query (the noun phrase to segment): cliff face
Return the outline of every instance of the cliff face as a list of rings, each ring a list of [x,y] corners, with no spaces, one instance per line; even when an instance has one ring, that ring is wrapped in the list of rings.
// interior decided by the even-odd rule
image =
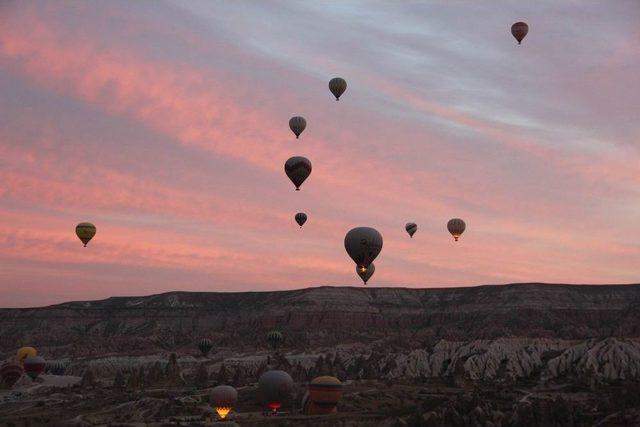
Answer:
[[[213,338],[217,348],[244,350],[266,348],[264,336],[269,329],[278,328],[286,334],[284,348],[291,351],[333,346],[346,343],[379,344],[392,349],[431,349],[441,339],[452,341],[490,340],[502,337],[518,337],[580,340],[595,338],[640,336],[640,285],[581,286],[569,285],[519,284],[465,288],[433,289],[323,287],[281,292],[207,293],[175,292],[143,297],[116,297],[99,301],[66,303],[49,307],[22,309],[0,309],[0,350],[6,355],[20,345],[32,343],[54,355],[78,356],[111,353],[141,354],[164,350],[173,351],[192,346],[195,339],[204,336]]]

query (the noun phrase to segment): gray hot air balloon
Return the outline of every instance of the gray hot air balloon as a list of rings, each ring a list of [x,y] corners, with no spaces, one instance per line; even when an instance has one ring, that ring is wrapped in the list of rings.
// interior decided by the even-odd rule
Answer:
[[[306,120],[301,116],[293,116],[289,121],[289,126],[290,128],[296,136],[296,139],[298,139],[301,133],[305,130],[306,126]]]
[[[338,101],[340,96],[346,91],[347,87],[347,83],[344,79],[339,77],[334,77],[336,78],[331,79],[329,83],[329,88],[332,93],[335,97],[337,102]]]
[[[356,272],[360,277],[363,281],[365,285],[366,285],[369,279],[371,278],[375,271],[375,266],[372,262],[368,267],[360,266],[356,266]]]
[[[287,175],[296,187],[296,191],[299,191],[300,186],[309,176],[312,170],[312,165],[310,161],[304,157],[296,156],[288,159],[285,164],[284,168]]]
[[[77,225],[75,230],[78,237],[86,247],[89,241],[95,236],[96,232],[96,227],[91,223],[86,222],[82,222]]]
[[[215,387],[211,390],[210,399],[211,402],[221,420],[226,419],[228,415],[236,404],[238,397],[237,391],[234,387],[226,385],[220,385]]]
[[[461,234],[465,231],[466,225],[462,219],[458,218],[454,218],[449,220],[447,224],[447,228],[449,232],[453,235],[455,241],[459,241],[458,240]]]
[[[382,235],[375,229],[368,227],[357,227],[349,231],[346,235],[344,241],[345,248],[348,254],[358,266],[364,267],[368,267],[380,253],[383,243]]]
[[[524,22],[517,22],[513,24],[511,28],[511,32],[514,37],[518,42],[518,44],[521,44],[521,42],[525,37],[527,34],[529,29],[528,25]]]
[[[259,379],[258,384],[258,394],[262,404],[264,404],[270,409],[271,413],[275,415],[282,406],[290,397],[293,391],[294,385],[293,380],[289,374],[280,370],[273,370],[265,372]]]
[[[307,220],[307,215],[304,213],[300,212],[295,215],[295,220],[301,228]]]
[[[414,235],[417,230],[417,224],[413,223],[408,223],[405,225],[405,229],[410,236],[411,237]]]

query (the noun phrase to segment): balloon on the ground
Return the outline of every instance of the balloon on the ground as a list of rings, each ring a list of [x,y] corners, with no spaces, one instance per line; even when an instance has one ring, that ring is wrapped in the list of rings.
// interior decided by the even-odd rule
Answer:
[[[341,95],[346,91],[347,87],[347,83],[344,79],[339,77],[334,77],[336,78],[331,79],[329,83],[329,88],[331,92],[335,97],[337,102],[338,101]]]
[[[9,361],[0,366],[0,382],[3,386],[7,388],[11,388],[18,380],[22,376],[24,372],[22,367],[20,363],[16,361]]]
[[[300,212],[295,215],[295,220],[300,227],[302,228],[302,227],[307,220],[307,215],[304,213]]]
[[[34,381],[45,369],[46,365],[45,359],[39,356],[30,356],[25,359],[23,364],[25,373]]]
[[[308,390],[303,403],[303,412],[308,415],[320,415],[333,413],[337,413],[337,405],[342,396],[343,386],[340,380],[331,376],[321,376],[312,380],[308,387]]]
[[[213,344],[211,340],[207,338],[202,338],[198,343],[198,347],[204,357],[206,357],[213,346]]]
[[[345,248],[348,254],[358,266],[367,267],[372,263],[379,254],[382,248],[383,242],[382,235],[375,229],[368,227],[355,227],[346,234],[344,241]]]
[[[226,419],[228,415],[236,404],[238,396],[237,390],[233,387],[226,385],[219,385],[221,386],[214,387],[211,392],[210,399],[213,406],[221,420]]]
[[[405,229],[410,236],[411,237],[414,235],[417,230],[417,224],[413,223],[408,223],[405,225]]]
[[[457,241],[466,228],[466,224],[462,219],[458,218],[454,218],[449,220],[447,224],[447,228],[454,238],[455,241]]]
[[[96,227],[92,223],[86,222],[81,222],[76,227],[76,234],[81,241],[84,245],[86,247],[89,241],[95,236],[96,232]]]
[[[296,117],[292,117],[289,121],[289,126],[292,131],[296,136],[296,139],[298,139],[301,133],[305,130],[306,126],[306,121],[304,117],[298,116],[294,116]]]
[[[371,278],[375,271],[375,266],[372,262],[368,267],[360,266],[356,266],[356,271],[357,273],[363,281],[365,285],[366,285],[369,279]]]
[[[66,370],[66,364],[60,361],[47,361],[46,363],[46,367],[45,372],[46,372],[52,375],[64,375],[64,374]]]
[[[266,372],[259,378],[258,385],[258,394],[261,402],[268,407],[271,413],[275,415],[282,406],[290,397],[293,391],[294,384],[293,380],[289,374],[280,370],[272,370]]]
[[[517,22],[513,24],[511,28],[511,32],[514,37],[518,42],[518,44],[521,44],[521,42],[525,37],[527,34],[529,29],[528,25],[524,22]]]
[[[267,333],[267,340],[268,342],[271,346],[273,350],[276,350],[281,344],[283,340],[283,335],[280,331],[276,330],[273,330]]]
[[[33,347],[25,346],[20,348],[19,348],[16,353],[16,357],[20,364],[22,365],[25,359],[28,357],[37,355],[37,350]]]
[[[295,156],[288,159],[285,164],[284,169],[286,174],[295,186],[297,191],[299,191],[299,188],[302,184],[309,176],[312,170],[312,164],[307,158],[299,156]]]

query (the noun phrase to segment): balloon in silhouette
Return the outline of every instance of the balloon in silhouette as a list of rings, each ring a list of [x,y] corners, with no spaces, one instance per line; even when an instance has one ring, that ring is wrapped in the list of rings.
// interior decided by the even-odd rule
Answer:
[[[382,235],[375,229],[368,227],[357,227],[349,231],[346,235],[344,241],[345,248],[348,254],[358,266],[364,267],[368,267],[380,253],[383,243]]]
[[[357,273],[363,281],[365,285],[366,285],[369,279],[371,278],[375,271],[375,266],[372,262],[368,267],[360,266],[356,266],[356,271]]]
[[[258,385],[258,394],[262,403],[268,407],[272,415],[275,415],[282,406],[290,397],[292,393],[294,385],[293,380],[289,374],[280,370],[272,370],[266,372],[259,378]]]
[[[307,220],[307,215],[304,213],[300,212],[295,215],[295,220],[300,227],[302,228],[302,227]]]
[[[302,132],[305,130],[306,126],[306,121],[304,117],[298,116],[293,116],[289,121],[289,126],[292,131],[296,136],[296,139],[298,139]]]
[[[465,222],[459,218],[454,218],[449,220],[447,224],[447,228],[449,232],[453,235],[455,241],[457,241],[461,235],[465,230],[466,226]]]
[[[410,236],[411,237],[414,235],[417,230],[417,224],[413,223],[408,223],[405,225],[405,229]]]
[[[23,364],[25,373],[34,381],[44,370],[46,366],[46,363],[43,357],[37,356],[30,356],[25,359]]]
[[[16,357],[18,361],[22,366],[25,358],[32,356],[36,356],[37,354],[37,350],[32,347],[26,346],[18,349],[16,353]]]
[[[283,335],[280,331],[276,330],[273,330],[267,333],[267,341],[274,351],[275,350],[280,346],[283,340]]]
[[[206,357],[213,346],[213,344],[211,340],[207,338],[202,338],[198,343],[198,347],[204,357]]]
[[[346,91],[347,87],[347,83],[344,79],[339,77],[334,77],[336,78],[331,79],[329,83],[329,88],[331,92],[335,97],[337,102],[338,101],[341,95]]]
[[[16,361],[9,361],[0,366],[0,381],[3,386],[7,388],[11,388],[18,380],[22,376],[24,372],[22,367],[20,363]]]
[[[233,387],[226,385],[220,385],[213,388],[211,392],[210,399],[215,410],[221,420],[226,419],[228,415],[236,404],[238,397],[237,390]]]
[[[343,386],[339,379],[331,376],[321,376],[312,380],[303,399],[303,413],[310,415],[323,415],[337,412],[337,405],[342,396]]]
[[[521,42],[525,37],[527,34],[529,29],[528,25],[524,22],[517,22],[513,24],[511,28],[511,32],[514,37],[518,42],[518,44],[521,44]]]
[[[89,241],[95,236],[96,232],[96,228],[93,224],[86,222],[81,222],[76,227],[76,233],[78,237],[86,247]]]
[[[295,185],[297,192],[302,184],[309,176],[312,170],[312,164],[307,158],[299,156],[295,156],[288,159],[285,164],[284,168],[287,175],[292,182]]]

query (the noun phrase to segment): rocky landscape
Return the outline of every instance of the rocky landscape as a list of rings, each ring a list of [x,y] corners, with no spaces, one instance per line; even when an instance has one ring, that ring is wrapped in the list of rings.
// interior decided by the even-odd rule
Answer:
[[[583,286],[569,285],[519,284],[447,289],[360,288],[319,287],[294,291],[251,293],[172,293],[143,297],[121,297],[98,301],[68,303],[36,309],[0,309],[0,357],[8,360],[19,346],[34,345],[47,360],[61,361],[67,368],[64,376],[45,375],[33,382],[25,378],[10,390],[0,390],[0,419],[11,425],[37,424],[83,425],[147,423],[161,425],[206,425],[208,390],[218,384],[233,384],[239,391],[239,402],[233,417],[238,425],[490,425],[627,425],[640,422],[640,319],[639,311],[640,285]],[[289,372],[299,388],[282,416],[264,418],[256,398],[255,384],[260,374],[273,367]],[[329,374],[337,377],[346,384],[338,415],[308,417],[300,414],[299,407],[305,384],[316,376]],[[271,350],[264,336],[272,329],[279,329],[285,338],[279,350]],[[202,337],[209,337],[215,345],[207,358],[200,355],[196,343]]]

